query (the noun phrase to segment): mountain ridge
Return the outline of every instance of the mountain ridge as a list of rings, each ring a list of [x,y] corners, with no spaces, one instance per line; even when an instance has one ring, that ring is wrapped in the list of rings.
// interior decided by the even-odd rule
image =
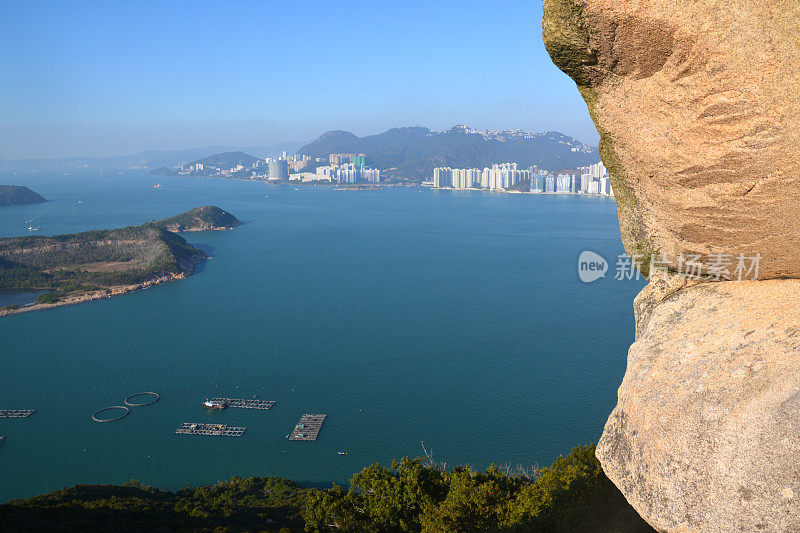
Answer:
[[[590,164],[599,160],[598,150],[588,146],[573,138],[556,131],[532,133],[518,131],[488,132],[478,132],[463,125],[439,132],[420,126],[390,128],[383,133],[361,137],[345,130],[332,130],[324,133],[316,140],[298,149],[297,153],[321,159],[333,153],[366,153],[368,164],[380,169],[390,178],[428,179],[434,167],[447,166],[458,168],[482,168],[496,163],[515,162],[524,167],[535,165],[553,172]]]

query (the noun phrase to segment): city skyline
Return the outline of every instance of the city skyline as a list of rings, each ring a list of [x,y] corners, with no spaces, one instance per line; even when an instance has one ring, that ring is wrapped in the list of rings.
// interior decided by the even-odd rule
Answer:
[[[507,191],[519,183],[530,182],[527,190],[517,189],[517,192],[568,194],[585,194],[605,196],[614,196],[608,171],[602,161],[590,165],[577,167],[577,172],[561,172],[557,174],[538,167],[534,165],[526,169],[521,168],[514,162],[494,164],[490,167],[478,168],[461,168],[439,167],[433,169],[430,185],[434,188],[442,188]]]

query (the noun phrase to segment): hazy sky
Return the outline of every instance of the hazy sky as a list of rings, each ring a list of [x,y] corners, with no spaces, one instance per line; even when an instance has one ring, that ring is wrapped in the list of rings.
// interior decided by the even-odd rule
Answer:
[[[313,139],[328,129],[346,129],[360,135],[378,133],[395,126],[422,125],[438,130],[462,123],[481,129],[557,130],[594,145],[598,137],[573,82],[554,67],[541,42],[541,0],[423,1],[338,1],[184,2],[57,2],[3,0],[0,9],[0,158],[121,155],[145,149],[179,149],[212,145],[255,146]]]

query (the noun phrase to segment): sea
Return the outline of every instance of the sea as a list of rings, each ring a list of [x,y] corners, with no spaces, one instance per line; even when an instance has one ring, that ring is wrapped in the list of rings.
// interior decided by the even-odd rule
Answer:
[[[614,279],[615,262],[623,252],[614,198],[389,187],[359,191],[202,178],[153,176],[141,173],[71,173],[8,175],[2,181],[27,186],[50,200],[43,204],[0,208],[0,237],[31,235],[29,225],[48,235],[138,224],[175,215],[201,205],[218,205],[245,222],[234,230],[184,233],[186,240],[211,255],[191,278],[112,298],[0,318],[0,409],[36,409],[30,418],[0,418],[0,503],[78,484],[118,484],[134,479],[166,490],[210,484],[236,476],[282,476],[313,487],[346,482],[367,465],[428,453],[447,465],[545,466],[577,445],[597,442],[614,403],[634,333],[632,301],[644,281]],[[134,407],[121,421],[96,423],[91,414],[145,390],[161,395],[153,405]],[[243,437],[178,435],[174,432],[184,421],[247,427]],[[270,410],[205,410],[201,403],[212,396],[276,401]],[[316,442],[288,441],[287,436],[304,413],[328,415]],[[606,276],[587,284],[578,277],[578,256],[589,249],[608,261]],[[13,292],[0,295],[0,305],[30,302],[37,294]]]

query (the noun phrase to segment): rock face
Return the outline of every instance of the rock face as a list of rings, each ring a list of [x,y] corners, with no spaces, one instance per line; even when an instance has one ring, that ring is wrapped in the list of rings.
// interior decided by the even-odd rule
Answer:
[[[796,0],[544,0],[543,37],[554,63],[575,80],[601,135],[600,153],[609,170],[617,201],[623,242],[629,255],[639,255],[646,275],[651,257],[665,255],[672,273],[666,278],[650,275],[650,283],[636,299],[637,339],[629,351],[627,372],[596,452],[604,470],[643,517],[660,532],[800,531],[800,279],[800,248],[800,150],[800,3]],[[711,254],[761,256],[759,281],[688,281],[676,275],[680,256],[702,255],[707,274]]]
[[[629,351],[627,372],[619,391],[619,401],[608,421],[596,453],[604,469],[634,507],[655,528],[664,531],[774,532],[800,531],[800,317],[800,280],[772,280],[753,282],[706,283],[679,290],[655,306],[649,315],[638,315],[640,334]],[[653,298],[654,287],[647,287],[637,300]]]
[[[800,232],[796,228],[800,191],[800,102],[800,2],[793,0],[545,0],[544,42],[555,63],[576,81],[601,135],[600,153],[609,170],[619,207],[623,241],[629,254],[641,254],[647,265],[650,254],[665,254],[673,261],[681,254],[740,254],[762,256],[760,278],[800,276]]]

